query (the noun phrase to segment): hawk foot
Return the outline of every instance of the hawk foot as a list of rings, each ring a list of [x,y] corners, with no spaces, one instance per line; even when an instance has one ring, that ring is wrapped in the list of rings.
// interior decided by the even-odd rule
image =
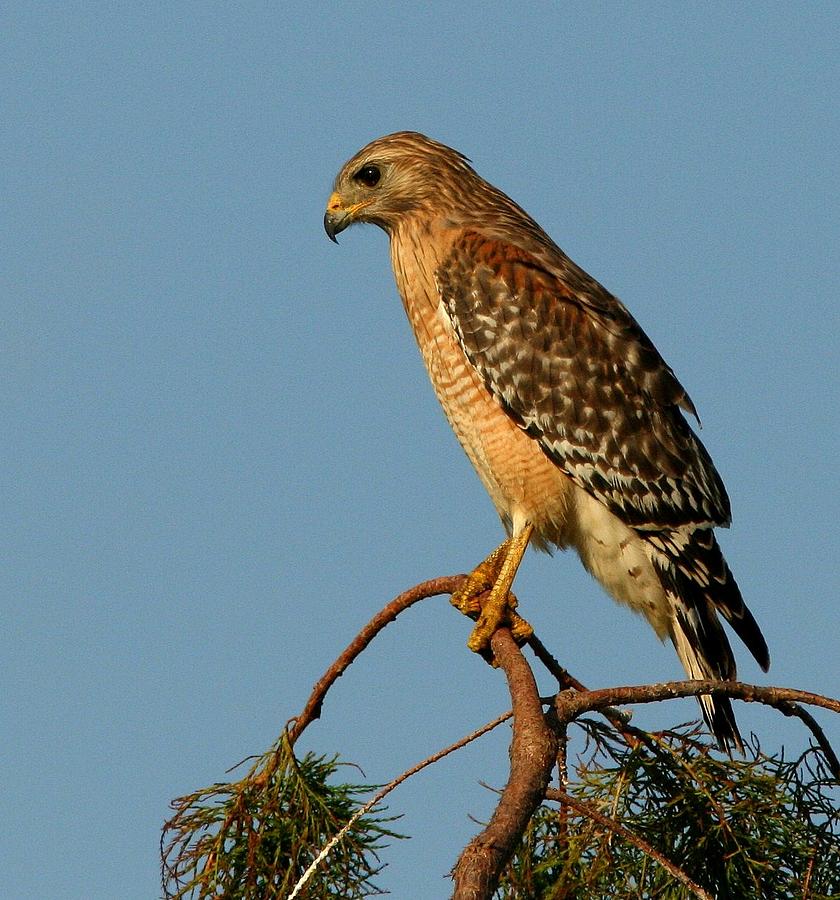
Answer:
[[[514,610],[518,602],[515,596],[510,592],[505,596],[500,597],[501,602],[492,602],[496,599],[491,595],[486,600],[478,618],[477,623],[468,640],[467,645],[470,650],[486,655],[489,651],[489,646],[493,633],[500,627],[509,627],[512,635],[517,644],[521,645],[534,634],[533,627]]]
[[[527,524],[522,530],[504,542],[467,576],[462,587],[453,593],[451,601],[458,609],[472,618],[477,619],[477,623],[467,643],[469,649],[480,654],[492,662],[492,654],[489,647],[493,633],[500,627],[507,626],[518,643],[522,643],[534,633],[532,627],[514,611],[518,601],[510,589],[534,527]]]
[[[467,576],[462,586],[451,595],[450,602],[464,614],[474,619],[478,618],[482,609],[481,595],[492,589],[498,579],[499,573],[510,542],[509,539],[497,548]]]

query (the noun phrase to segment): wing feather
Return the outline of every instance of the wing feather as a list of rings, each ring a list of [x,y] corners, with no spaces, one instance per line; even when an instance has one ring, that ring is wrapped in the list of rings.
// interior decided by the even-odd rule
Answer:
[[[729,499],[709,455],[684,418],[680,408],[693,412],[693,405],[681,385],[635,320],[617,299],[563,257],[565,271],[557,272],[523,249],[475,231],[465,231],[436,273],[439,292],[463,351],[504,409],[575,483],[600,500],[625,523],[640,530],[729,524]]]

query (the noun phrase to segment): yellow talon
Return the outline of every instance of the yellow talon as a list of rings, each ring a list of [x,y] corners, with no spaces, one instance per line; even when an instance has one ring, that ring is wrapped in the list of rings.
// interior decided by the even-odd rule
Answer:
[[[501,626],[509,626],[515,639],[521,643],[533,634],[533,629],[515,610],[517,601],[510,589],[534,527],[527,524],[522,531],[499,546],[468,576],[463,586],[452,595],[451,601],[459,610],[472,617],[478,616],[477,623],[467,643],[468,649],[486,655],[493,633]],[[482,604],[478,598],[488,590],[490,594]]]
[[[476,619],[481,612],[482,606],[479,597],[491,589],[497,581],[505,553],[510,543],[509,538],[498,547],[466,577],[463,585],[451,595],[450,602],[463,613]]]
[[[527,621],[512,610],[510,610],[511,626],[511,633],[517,643],[521,645],[527,641],[534,633],[534,629]]]

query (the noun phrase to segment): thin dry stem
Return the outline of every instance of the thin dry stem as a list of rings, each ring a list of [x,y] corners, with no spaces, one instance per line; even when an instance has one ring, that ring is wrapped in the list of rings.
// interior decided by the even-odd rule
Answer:
[[[840,778],[840,763],[823,731],[810,714],[797,704],[804,703],[840,713],[840,700],[797,689],[755,685],[739,682],[721,682],[706,680],[668,682],[648,685],[608,688],[583,692],[562,691],[555,699],[556,710],[561,721],[569,722],[586,712],[605,709],[618,704],[647,703],[704,694],[725,696],[747,702],[757,702],[774,707],[785,715],[798,717],[811,730],[823,752],[830,770],[835,778]]]
[[[587,803],[583,802],[561,790],[550,788],[546,790],[546,799],[559,802],[565,806],[570,807],[633,844],[661,865],[690,890],[694,895],[702,900],[713,900],[712,896],[699,886],[682,870],[649,844],[616,821],[604,815]]]
[[[293,746],[307,726],[320,717],[323,701],[329,689],[371,642],[381,630],[396,619],[398,615],[419,601],[441,594],[450,594],[459,587],[465,577],[464,574],[437,578],[423,582],[397,596],[372,618],[334,662],[315,685],[307,702],[300,715],[286,723],[290,742]]]
[[[535,633],[526,640],[527,645],[531,648],[537,658],[557,681],[561,690],[572,688],[577,691],[583,692],[589,689],[564,668],[545,646]],[[625,711],[611,707],[605,707],[599,711],[620,731],[630,722],[630,714]]]
[[[298,881],[288,899],[293,900],[311,877],[328,854],[349,831],[358,820],[376,806],[392,791],[402,783],[425,768],[468,744],[492,730],[513,716],[513,712],[509,711],[445,748],[435,753],[408,769],[384,786],[365,804],[358,810],[353,815],[337,834],[325,845]]]

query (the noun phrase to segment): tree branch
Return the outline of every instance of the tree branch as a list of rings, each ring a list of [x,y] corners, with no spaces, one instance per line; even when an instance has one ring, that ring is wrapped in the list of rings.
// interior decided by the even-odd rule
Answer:
[[[324,698],[332,686],[380,632],[403,612],[419,601],[443,594],[450,594],[459,588],[466,576],[462,574],[440,577],[422,582],[398,595],[368,622],[316,683],[301,713],[286,723],[287,734],[292,747],[308,725],[320,717]],[[537,657],[557,680],[561,688],[572,687],[582,692],[587,689],[558,662],[534,634],[527,642]],[[605,707],[600,710],[620,732],[627,723],[630,717],[621,710]]]
[[[455,886],[453,900],[476,900],[493,897],[502,871],[513,853],[529,820],[544,798],[557,752],[557,737],[546,721],[532,671],[507,628],[501,628],[492,636],[491,645],[495,660],[506,675],[513,706],[513,736],[510,753],[511,763],[509,779],[489,824],[463,851],[453,871]]]
[[[514,716],[510,777],[487,827],[468,844],[453,870],[456,900],[489,900],[536,809],[547,796],[575,808],[626,838],[664,866],[673,866],[639,838],[564,791],[547,791],[552,767],[556,762],[562,775],[566,763],[563,754],[558,757],[558,735],[565,736],[566,725],[587,711],[598,711],[605,715],[630,744],[651,738],[627,724],[628,716],[615,705],[651,702],[702,694],[719,695],[773,706],[786,715],[799,717],[813,732],[835,777],[840,779],[840,763],[815,719],[797,704],[806,703],[840,713],[840,700],[790,688],[764,687],[737,682],[689,681],[588,690],[564,669],[535,636],[527,642],[563,689],[556,697],[540,700],[532,671],[507,628],[501,628],[491,638],[492,655],[505,674],[514,710],[404,772],[378,792],[327,845],[296,887],[293,896],[298,894],[316,867],[360,818],[403,781],[509,718]],[[284,742],[292,759],[291,747],[309,724],[320,716],[326,693],[385,626],[419,600],[456,591],[466,576],[456,575],[428,580],[398,595],[368,623],[316,683],[300,715],[289,720],[276,749],[262,756],[245,778],[233,785],[218,785],[177,801],[181,808],[166,829],[181,829],[169,849],[182,842],[178,857],[184,857],[193,871],[205,850],[195,836],[220,822],[219,833],[224,836],[235,815],[251,816],[250,810],[243,810],[243,799],[251,788],[263,789],[280,764]],[[672,873],[703,899],[709,896],[678,870]],[[205,866],[216,865],[215,850],[208,851]],[[229,794],[224,804],[203,801]],[[187,812],[190,821],[185,826],[177,821]],[[205,876],[197,874],[195,885]]]
[[[576,693],[568,692],[563,693],[563,707],[573,719],[583,712],[601,710],[613,704],[648,703],[668,699],[706,694],[713,695],[722,695],[748,702],[759,702],[779,708],[788,715],[794,715],[785,705],[795,701],[821,707],[840,714],[840,700],[797,689],[755,685],[739,682],[722,682],[707,680],[690,680],[669,682],[647,685],[609,688]],[[562,719],[567,713],[558,710]]]
[[[606,709],[618,704],[646,703],[704,694],[725,696],[747,702],[759,702],[776,708],[785,715],[798,717],[811,731],[818,743],[835,778],[840,778],[840,763],[824,733],[811,714],[797,704],[804,703],[840,713],[840,700],[797,689],[755,685],[739,682],[720,682],[705,680],[668,682],[649,685],[619,687],[581,692],[563,691],[555,699],[556,713],[562,722],[570,722],[585,712]]]
[[[633,844],[661,865],[701,900],[713,900],[710,894],[697,884],[682,870],[649,844],[616,821],[604,815],[590,805],[561,790],[550,788],[546,792],[546,799],[559,802],[565,806],[570,807]]]
[[[824,756],[834,778],[840,780],[840,761],[821,727],[811,713],[796,703],[783,701],[778,704],[773,704],[775,708],[779,709],[784,715],[797,717],[809,728],[817,742]]]
[[[290,742],[292,746],[310,723],[320,717],[324,697],[335,682],[366,648],[381,630],[396,619],[398,615],[419,601],[440,594],[450,594],[459,587],[465,576],[457,575],[437,578],[423,582],[400,594],[375,615],[333,663],[315,685],[303,710],[299,716],[288,721],[286,726]]]

